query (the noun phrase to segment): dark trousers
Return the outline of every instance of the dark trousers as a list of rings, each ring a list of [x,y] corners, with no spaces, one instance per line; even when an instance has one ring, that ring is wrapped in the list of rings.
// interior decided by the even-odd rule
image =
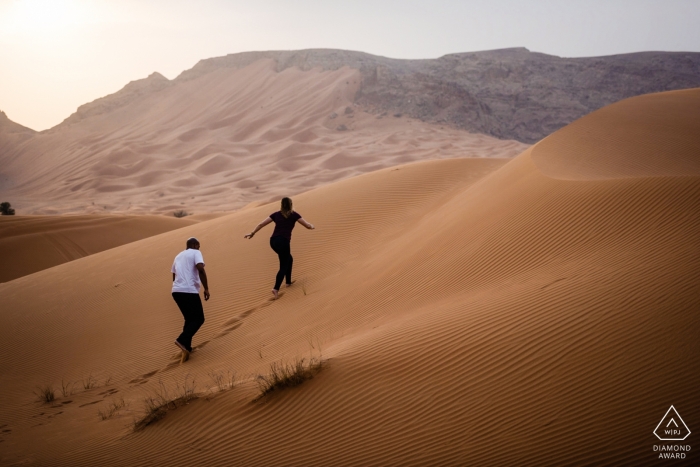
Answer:
[[[202,303],[199,294],[191,293],[173,292],[172,295],[180,310],[185,320],[183,331],[177,339],[178,342],[185,347],[188,351],[192,351],[191,345],[193,336],[200,328],[205,321]]]
[[[279,255],[280,268],[277,274],[274,289],[279,290],[283,279],[286,277],[286,283],[291,284],[291,277],[293,261],[293,258],[290,252],[290,240],[283,237],[272,237],[270,240],[270,247]]]

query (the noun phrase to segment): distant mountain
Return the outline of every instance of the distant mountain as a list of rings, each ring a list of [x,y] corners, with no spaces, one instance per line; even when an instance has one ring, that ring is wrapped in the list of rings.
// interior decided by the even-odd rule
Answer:
[[[119,91],[81,106],[77,110],[62,123],[75,123],[91,116],[98,115],[109,112],[117,108],[122,107],[146,95],[160,90],[172,84],[171,81],[166,78],[156,71],[144,79],[132,81]]]
[[[6,114],[2,111],[0,111],[0,133],[7,134],[26,134],[31,135],[37,132],[29,128],[23,126],[9,119]]]
[[[36,132],[29,128],[23,126],[9,119],[3,111],[0,111],[0,161],[4,160],[3,159],[2,155],[8,153],[21,143],[31,138]],[[0,167],[0,188],[4,185],[5,178],[2,174],[4,167]]]
[[[700,87],[700,53],[672,52],[649,52],[589,58],[566,58],[531,52],[524,48],[507,49],[446,55],[437,59],[411,60],[392,59],[359,52],[327,49],[292,51],[247,52],[203,60],[177,77],[176,81],[189,80],[221,68],[241,68],[263,58],[276,60],[278,72],[292,66],[307,70],[318,67],[325,70],[334,70],[345,66],[360,70],[363,80],[354,102],[373,113],[398,113],[425,121],[448,125],[501,138],[533,143],[588,113],[625,98],[655,92]]]

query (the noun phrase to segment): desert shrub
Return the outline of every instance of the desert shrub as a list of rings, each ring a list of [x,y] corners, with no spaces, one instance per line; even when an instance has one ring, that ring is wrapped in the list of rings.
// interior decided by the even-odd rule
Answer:
[[[121,399],[113,401],[104,409],[98,409],[98,415],[103,421],[111,418],[121,410],[126,404],[123,398],[119,398]]]
[[[213,372],[207,373],[219,391],[223,391],[228,389],[232,389],[235,385],[235,372],[227,371],[225,374],[222,370],[218,372]]]
[[[171,396],[164,383],[160,381],[159,386],[153,393],[144,398],[144,412],[143,416],[134,422],[134,431],[138,431],[143,429],[147,426],[161,419],[166,415],[168,411],[173,410],[181,406],[198,397],[195,391],[196,384],[194,379],[190,380],[189,374],[187,375],[182,385],[176,383],[175,394]]]
[[[1,203],[0,204],[0,214],[3,215],[15,215],[15,209],[11,208],[11,204],[8,202],[3,202]]]
[[[46,384],[41,386],[37,387],[37,391],[35,393],[40,401],[46,403],[52,403],[55,399],[55,392],[53,386],[50,384]]]
[[[190,214],[184,210],[178,210],[173,213],[174,217],[178,218],[182,218]]]
[[[276,390],[297,386],[305,381],[314,377],[322,368],[322,360],[311,356],[309,359],[303,358],[296,358],[292,363],[272,363],[270,366],[270,372],[266,375],[259,375],[257,379],[258,385],[260,392],[259,399]]]
[[[88,377],[82,380],[82,384],[84,389],[87,390],[96,387],[97,381],[93,377],[91,373]]]
[[[66,397],[72,394],[73,383],[67,382],[62,379],[61,382],[61,393],[63,397]]]

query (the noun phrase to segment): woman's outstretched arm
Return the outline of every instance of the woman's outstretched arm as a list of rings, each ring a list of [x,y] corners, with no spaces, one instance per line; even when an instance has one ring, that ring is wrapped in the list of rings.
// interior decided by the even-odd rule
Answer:
[[[299,223],[308,229],[315,229],[315,227],[311,224],[306,221],[302,218],[298,219],[298,221]]]
[[[256,226],[256,228],[249,234],[245,235],[244,239],[245,238],[251,239],[258,231],[270,223],[273,222],[272,218],[268,217]]]

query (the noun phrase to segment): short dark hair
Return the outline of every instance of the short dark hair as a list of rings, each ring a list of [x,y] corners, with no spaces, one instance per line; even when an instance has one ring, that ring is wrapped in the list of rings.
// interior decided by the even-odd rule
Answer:
[[[198,239],[194,237],[191,237],[187,239],[186,245],[188,248],[192,245],[200,243]]]

